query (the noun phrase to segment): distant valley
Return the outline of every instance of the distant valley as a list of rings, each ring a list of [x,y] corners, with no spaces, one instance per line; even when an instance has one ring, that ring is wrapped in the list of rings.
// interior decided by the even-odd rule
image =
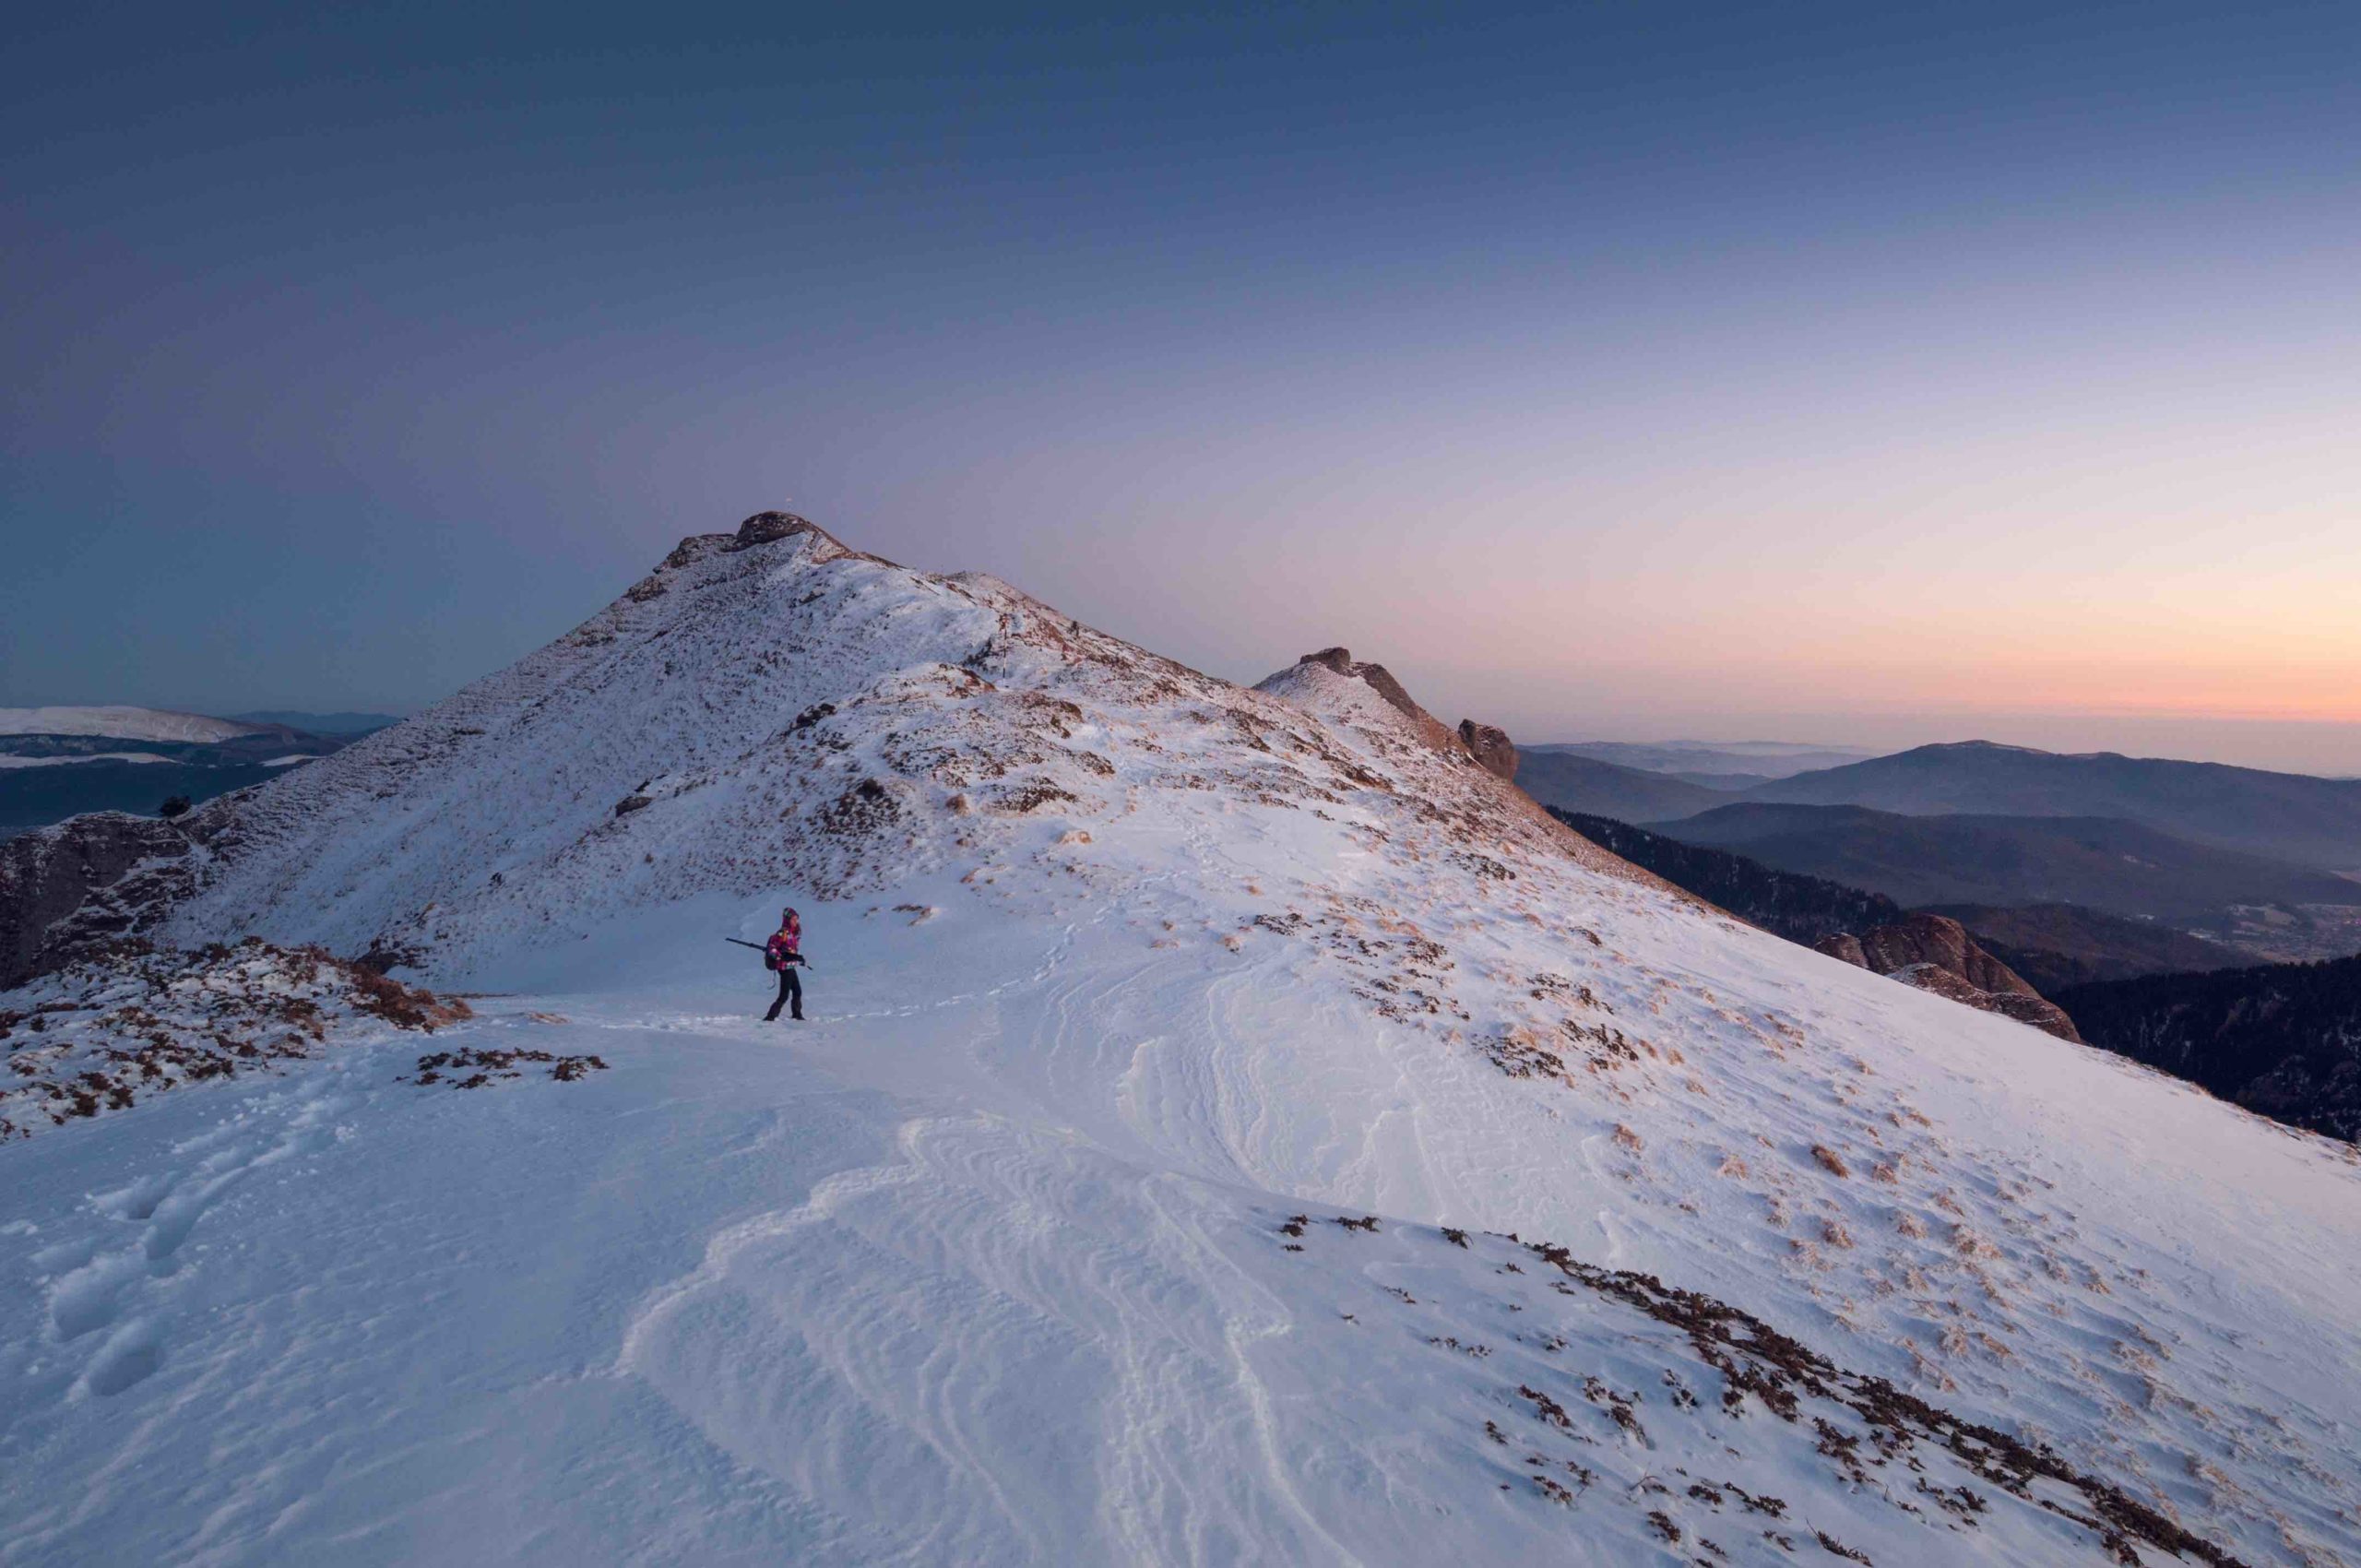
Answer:
[[[1587,742],[1525,747],[1517,782],[1545,806],[1644,826],[1668,839],[1742,853],[1762,865],[1883,895],[1904,907],[1988,910],[2078,906],[2076,951],[2121,958],[2149,948],[2233,963],[2338,958],[2361,950],[2361,783],[2246,768],[2102,754],[2071,756],[1973,741],[1809,767],[1732,788],[1712,782],[1844,754],[1826,748],[1753,742],[1744,748],[1678,742],[1657,743]],[[2094,917],[2125,922],[2106,937],[2094,934]],[[2070,969],[2047,974],[2053,985],[2092,978]],[[2139,927],[2153,928],[2157,941],[2138,940]],[[1638,764],[1683,764],[1676,773]]]
[[[1929,746],[1774,781],[1747,792],[1752,801],[1857,806],[1916,815],[1952,814],[2123,818],[2178,837],[2336,872],[2361,870],[2361,782],[2169,759],[2136,758],[2107,753],[2069,755],[1980,742]]]
[[[1881,894],[1775,867],[1734,851],[1690,844],[1627,824],[1549,808],[1553,815],[1603,848],[1774,934],[1957,1001],[2117,1052],[2193,1082],[2266,1116],[2347,1140],[2361,1140],[2361,958],[2254,967],[2234,949],[2155,924],[2076,905],[1962,906],[1906,911]]]
[[[1777,934],[1961,1002],[2068,1035],[2177,1075],[2266,1116],[2349,1140],[2361,1136],[2361,790],[2351,781],[2112,754],[2069,756],[1971,742],[1835,763],[1757,781],[1738,778],[1733,754],[1696,743],[1527,748],[1516,781],[1579,832],[1670,882]]]
[[[1745,803],[1649,826],[1686,842],[1740,850],[1765,863],[1879,891],[1906,906],[2076,904],[2176,927],[2277,959],[2337,956],[2348,927],[2330,911],[2349,907],[2355,885],[2333,873],[2179,839],[2135,822],[2105,817],[1913,816],[1859,807]],[[2286,921],[2268,933],[2238,913],[2264,909],[2286,911]]]

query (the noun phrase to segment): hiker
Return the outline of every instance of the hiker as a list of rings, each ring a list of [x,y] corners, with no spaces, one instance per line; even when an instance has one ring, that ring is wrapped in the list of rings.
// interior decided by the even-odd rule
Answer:
[[[801,1001],[802,992],[796,968],[805,962],[801,952],[801,929],[798,911],[790,907],[783,911],[780,929],[768,939],[764,948],[765,967],[778,974],[778,993],[765,1016],[765,1021],[777,1021],[782,1005],[789,1005],[791,1020],[802,1021]]]

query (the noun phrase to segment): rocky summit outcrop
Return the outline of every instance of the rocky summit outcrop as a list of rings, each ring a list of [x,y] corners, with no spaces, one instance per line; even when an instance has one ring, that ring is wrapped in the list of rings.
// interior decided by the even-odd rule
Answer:
[[[1372,662],[1355,662],[1348,650],[1341,646],[1324,648],[1303,656],[1298,663],[1321,665],[1337,674],[1362,681],[1388,704],[1412,720],[1428,744],[1440,751],[1464,750],[1457,733],[1443,725],[1417,703],[1400,682],[1384,666]]]
[[[1984,950],[1958,921],[1943,916],[1917,913],[1893,923],[1859,933],[1842,932],[1815,944],[1821,953],[1974,1007],[2009,1016],[2077,1043],[2082,1039],[2071,1019],[2004,964]]]
[[[1473,719],[1462,719],[1458,731],[1462,742],[1479,765],[1505,781],[1514,782],[1519,764],[1519,755],[1509,736],[1498,727],[1477,724]]]
[[[1298,666],[1313,665],[1366,684],[1382,700],[1412,721],[1425,743],[1434,750],[1467,757],[1503,781],[1513,781],[1520,761],[1513,744],[1503,730],[1463,719],[1455,731],[1442,723],[1417,703],[1401,682],[1381,664],[1354,660],[1348,649],[1338,645],[1306,654],[1298,660]]]
[[[742,523],[735,535],[738,548],[746,548],[784,539],[801,533],[825,533],[814,523],[795,514],[782,511],[766,511],[751,516]]]

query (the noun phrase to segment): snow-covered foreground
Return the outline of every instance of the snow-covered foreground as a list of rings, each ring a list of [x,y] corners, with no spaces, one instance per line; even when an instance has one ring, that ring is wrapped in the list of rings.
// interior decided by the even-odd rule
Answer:
[[[802,537],[693,550],[588,627],[447,706],[198,817],[201,858],[155,929],[189,943],[240,934],[414,949],[429,978],[496,992],[432,1039],[374,1037],[0,1146],[0,1562],[1597,1562],[2361,1561],[2361,1170],[2344,1146],[2283,1131],[2155,1075],[1774,941],[1652,884],[1551,826],[1339,657],[1243,692],[1127,650],[988,580],[923,578]],[[789,898],[805,913],[811,1025],[761,1024],[768,977],[725,936],[759,939]],[[471,1088],[421,1057],[522,1050],[604,1062],[571,1082],[530,1063]]]
[[[1150,949],[1154,890],[1035,925],[946,887],[936,918],[835,911],[814,923],[811,1026],[762,1025],[763,975],[714,938],[763,926],[742,909],[604,945],[632,982],[590,995],[483,998],[475,1022],[171,1098],[1,1149],[0,1245],[10,1277],[0,1372],[0,1562],[1428,1562],[1438,1556],[1685,1562],[1708,1539],[1742,1562],[1822,1555],[1819,1533],[1879,1562],[2099,1561],[2100,1533],[2012,1498],[1931,1441],[1873,1470],[1753,1398],[1725,1413],[1725,1382],[1674,1328],[1589,1291],[1560,1293],[1546,1263],[1482,1231],[1502,1229],[1719,1295],[1831,1356],[2169,1501],[2182,1522],[2256,1562],[2352,1552],[2350,1257],[2356,1181],[2327,1144],[2289,1137],[2159,1080],[1961,1009],[1948,1064],[1897,1051],[1860,1068],[1799,1046],[1783,1062],[1742,1030],[1689,1046],[1697,1071],[1756,1058],[1730,1098],[1770,1143],[1719,1133],[1708,1096],[1682,1128],[1556,1095],[1505,1115],[1481,1057],[1418,1061],[1301,991],[1285,939]],[[2011,1185],[1835,1178],[1803,1142],[1899,1098],[1880,1080],[1911,1077],[1927,1141],[2022,1162]],[[536,1074],[472,1090],[406,1082],[429,1050],[595,1052],[611,1070],[563,1085]],[[1926,1015],[1946,1004],[1826,966],[1852,1012]],[[1849,1265],[1867,1249],[1924,1282],[1883,1293]],[[2153,1155],[2203,1134],[2217,1170],[2169,1167]],[[1817,1413],[1877,1460],[1876,1429],[1826,1408]],[[1858,1237],[1848,1250],[1793,1243],[1834,1224]],[[1473,1231],[1465,1252],[1413,1222]]]

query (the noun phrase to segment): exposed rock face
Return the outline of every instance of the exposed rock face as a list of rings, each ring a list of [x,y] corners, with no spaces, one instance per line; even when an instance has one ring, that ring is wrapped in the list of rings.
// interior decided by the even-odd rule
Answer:
[[[1496,727],[1477,724],[1473,719],[1462,719],[1458,731],[1462,742],[1479,765],[1505,781],[1513,782],[1518,770],[1519,758],[1514,745],[1503,731]]]
[[[746,548],[807,532],[815,533],[824,531],[806,518],[784,511],[766,511],[751,516],[740,525],[736,536],[737,548]]]
[[[1857,939],[1864,956],[1860,962],[1882,975],[1915,965],[1930,964],[1960,977],[1980,990],[2039,997],[2034,988],[1980,947],[1959,922],[1948,917],[1918,913],[1895,923],[1865,932]]]
[[[1416,719],[1439,724],[1418,706],[1397,679],[1382,666],[1372,662],[1354,662],[1347,648],[1332,647],[1304,656],[1301,661],[1320,664],[1342,675],[1358,679],[1368,684],[1394,707]]]
[[[1959,922],[1947,917],[1920,913],[1859,934],[1839,933],[1815,944],[1819,952],[1979,1009],[2010,1016],[2063,1039],[2081,1042],[2071,1019],[2005,965],[1980,947]]]
[[[137,922],[130,910],[156,887],[143,887],[143,897],[127,902],[113,896],[127,882],[149,885],[179,876],[191,847],[190,835],[174,823],[116,813],[95,813],[0,843],[0,990],[14,986],[105,939],[128,933]]]

